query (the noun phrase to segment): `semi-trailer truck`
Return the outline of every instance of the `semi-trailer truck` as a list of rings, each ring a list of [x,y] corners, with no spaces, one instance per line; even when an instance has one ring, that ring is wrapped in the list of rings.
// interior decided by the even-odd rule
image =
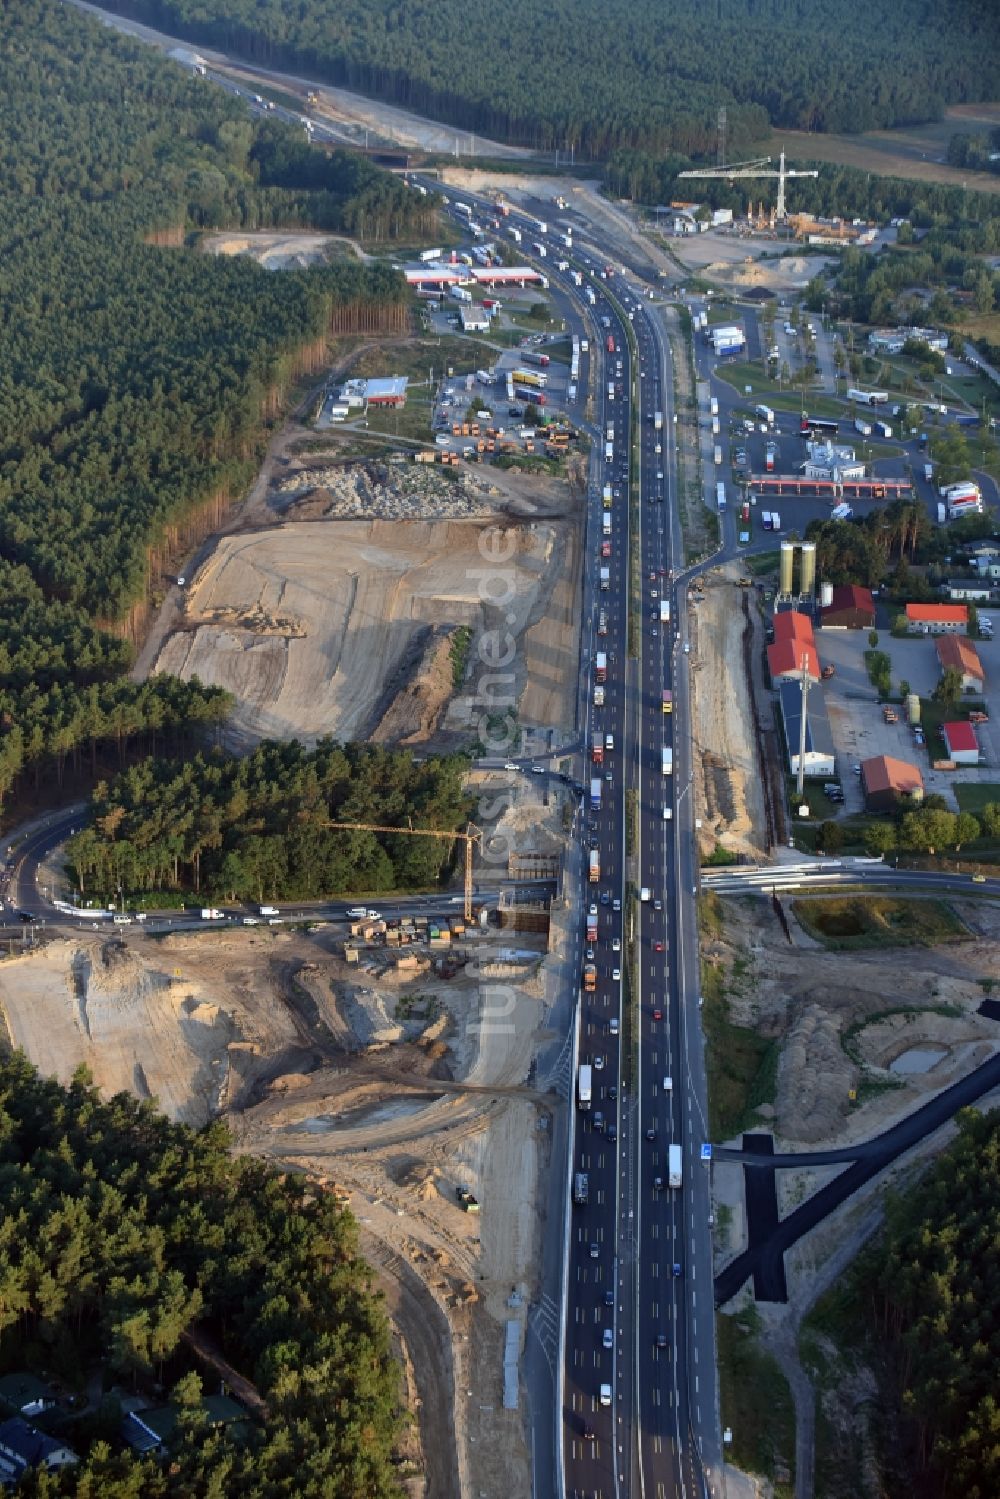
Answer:
[[[662,710],[664,714],[671,714],[673,706],[672,699],[672,691],[664,689],[662,693]]]
[[[578,1074],[577,1099],[579,1109],[584,1110],[590,1109],[592,1097],[592,1070],[590,1064],[580,1064]]]
[[[592,886],[598,884],[600,880],[600,857],[598,849],[591,849],[589,856],[589,882]]]
[[[599,683],[605,683],[607,678],[607,657],[606,652],[597,652],[595,655],[595,680]]]
[[[604,748],[603,735],[598,731],[594,731],[592,738],[592,761],[595,765],[599,765],[603,764],[604,756]]]
[[[715,466],[721,466],[723,460],[722,449],[720,445],[715,445],[713,455]]]
[[[591,809],[595,811],[600,810],[602,802],[602,780],[598,777],[593,777],[590,783],[590,799]]]
[[[605,442],[605,458],[606,462],[613,462],[614,456],[614,447],[613,442]]]
[[[610,537],[612,533],[612,515],[608,512],[604,512],[602,519],[602,534],[606,537]]]
[[[601,590],[608,591],[610,587],[610,567],[600,567],[600,586]]]
[[[588,1204],[589,1198],[589,1182],[587,1173],[574,1173],[573,1201],[576,1206],[584,1206]],[[585,1107],[582,1103],[579,1107]]]
[[[664,747],[661,752],[661,764],[663,776],[668,776],[672,774],[672,749]]]
[[[605,702],[605,688],[601,685],[596,685],[594,689],[593,699],[595,707],[603,707]]]
[[[669,601],[665,599],[660,599],[660,623],[669,624],[670,620],[670,605]]]
[[[668,1149],[668,1183],[670,1188],[679,1190],[682,1186],[682,1156],[680,1144],[669,1144]]]
[[[586,993],[596,993],[596,988],[597,972],[595,963],[586,963],[583,968],[583,991]]]
[[[613,492],[612,485],[610,483],[603,485],[602,498],[602,502],[604,510],[611,510],[613,502]]]
[[[658,431],[662,430],[663,424],[663,413],[659,411],[655,411],[653,415],[653,422],[654,430]]]

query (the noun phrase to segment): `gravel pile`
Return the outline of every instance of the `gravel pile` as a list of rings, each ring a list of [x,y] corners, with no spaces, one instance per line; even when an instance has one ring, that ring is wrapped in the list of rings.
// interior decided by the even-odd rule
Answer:
[[[453,478],[430,466],[372,463],[305,469],[282,480],[276,488],[281,495],[306,495],[322,489],[329,498],[322,511],[322,517],[352,519],[462,519],[489,515],[495,511],[499,494],[495,486],[484,483],[465,471]]]

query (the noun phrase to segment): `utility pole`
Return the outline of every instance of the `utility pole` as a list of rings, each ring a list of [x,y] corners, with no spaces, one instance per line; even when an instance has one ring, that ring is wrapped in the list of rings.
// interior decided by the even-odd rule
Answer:
[[[801,802],[804,792],[804,774],[807,732],[807,708],[809,685],[808,669],[809,665],[809,651],[806,647],[803,652],[803,662],[801,680],[801,713],[796,790],[798,801]]]

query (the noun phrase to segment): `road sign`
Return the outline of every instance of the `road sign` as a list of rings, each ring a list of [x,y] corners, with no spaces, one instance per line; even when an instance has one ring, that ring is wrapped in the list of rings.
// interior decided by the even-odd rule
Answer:
[[[712,1154],[713,1148],[711,1143],[704,1142],[701,1146],[700,1157],[702,1161],[710,1162],[712,1159]]]

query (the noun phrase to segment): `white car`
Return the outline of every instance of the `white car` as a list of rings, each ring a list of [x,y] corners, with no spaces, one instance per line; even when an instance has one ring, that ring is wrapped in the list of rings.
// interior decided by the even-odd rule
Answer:
[[[346,911],[346,916],[350,918],[360,919],[364,919],[367,913],[366,908],[360,907],[356,907],[350,908]]]
[[[621,973],[620,968],[615,967],[612,971],[612,978],[614,982],[619,982],[621,978]],[[612,1020],[613,1033],[617,1026],[617,1021]]]
[[[610,1328],[604,1328],[602,1338],[602,1345],[604,1349],[612,1349],[614,1340],[613,1335],[613,1330]]]
[[[685,642],[683,649],[685,654],[689,654],[691,648],[689,642]]]
[[[621,943],[619,937],[614,937],[612,941],[612,948],[613,952],[620,952],[621,948]]]

